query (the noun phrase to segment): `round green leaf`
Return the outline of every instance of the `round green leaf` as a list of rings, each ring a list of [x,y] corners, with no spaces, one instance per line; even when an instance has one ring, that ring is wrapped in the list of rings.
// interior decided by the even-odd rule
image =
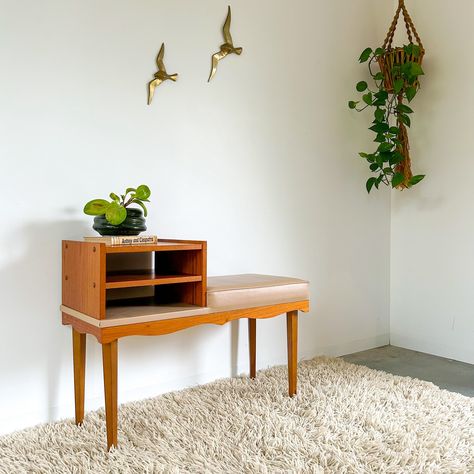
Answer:
[[[136,190],[135,196],[137,199],[144,200],[149,198],[151,194],[151,192],[148,186],[144,185],[140,185]]]
[[[349,100],[348,105],[350,109],[355,109],[357,105],[358,102],[354,101],[350,101]]]
[[[84,207],[83,212],[88,215],[96,216],[98,215],[102,215],[106,213],[106,210],[110,203],[107,201],[103,199],[96,199],[88,202]]]
[[[117,203],[114,201],[108,205],[105,215],[108,222],[113,225],[119,225],[125,220],[127,216],[127,212],[125,208]]]
[[[366,90],[368,86],[367,82],[363,81],[359,81],[356,86],[356,90],[359,92],[362,92]]]

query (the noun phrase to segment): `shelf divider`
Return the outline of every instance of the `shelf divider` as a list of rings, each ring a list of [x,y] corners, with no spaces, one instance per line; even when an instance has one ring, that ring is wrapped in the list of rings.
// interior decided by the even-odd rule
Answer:
[[[133,287],[154,286],[179,283],[200,282],[202,281],[202,275],[184,274],[165,275],[156,273],[151,270],[130,270],[126,271],[109,272],[106,276],[106,289],[127,288]]]

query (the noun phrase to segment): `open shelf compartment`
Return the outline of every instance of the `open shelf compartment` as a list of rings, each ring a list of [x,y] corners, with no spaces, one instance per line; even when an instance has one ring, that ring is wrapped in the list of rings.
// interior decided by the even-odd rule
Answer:
[[[97,319],[106,319],[118,299],[123,301],[146,296],[153,297],[154,305],[174,303],[202,307],[206,306],[207,260],[207,245],[205,241],[189,241],[161,240],[155,245],[106,246],[102,243],[75,241],[63,241],[63,305]],[[134,305],[133,301],[124,304]]]

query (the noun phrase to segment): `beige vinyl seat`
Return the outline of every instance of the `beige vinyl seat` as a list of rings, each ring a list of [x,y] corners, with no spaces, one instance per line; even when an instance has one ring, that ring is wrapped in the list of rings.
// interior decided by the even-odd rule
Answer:
[[[305,300],[309,299],[309,282],[300,279],[278,276],[255,274],[241,274],[239,275],[221,276],[209,277],[207,281],[207,301],[208,307],[221,311],[225,309],[240,309],[246,307],[254,307]]]
[[[74,316],[96,327],[103,328],[171,319],[205,315],[233,310],[309,300],[309,283],[304,280],[286,277],[256,274],[242,274],[236,275],[207,277],[207,307],[198,307],[182,303],[174,305],[167,305],[162,307],[154,306],[131,306],[113,307],[108,310],[106,319],[99,320],[69,309],[68,312]]]

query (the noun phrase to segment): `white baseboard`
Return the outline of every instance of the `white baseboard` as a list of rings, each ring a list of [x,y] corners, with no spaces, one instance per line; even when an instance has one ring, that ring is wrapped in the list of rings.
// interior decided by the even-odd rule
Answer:
[[[395,333],[392,333],[390,339],[390,344],[394,346],[426,353],[459,361],[474,364],[474,345],[469,348],[466,347],[435,342],[431,339],[417,338]]]
[[[221,363],[211,371],[193,374],[192,376],[172,379],[148,386],[125,389],[119,392],[119,403],[125,403],[130,401],[143,399],[201,384],[209,383],[217,379],[229,377],[249,372],[246,361],[231,368],[229,364]],[[42,411],[26,412],[12,414],[8,418],[0,419],[0,434],[4,434],[42,423],[74,417],[74,404],[62,404],[58,406],[46,407]],[[386,345],[389,343],[389,334],[383,334],[374,337],[351,341],[336,345],[321,346],[311,351],[304,352],[300,351],[298,360],[307,360],[319,355],[323,355],[335,357]],[[281,360],[277,359],[263,358],[257,359],[257,368],[261,369],[279,365],[286,364],[286,357],[282,356]],[[103,397],[86,398],[85,405],[86,411],[94,410],[103,406]]]

